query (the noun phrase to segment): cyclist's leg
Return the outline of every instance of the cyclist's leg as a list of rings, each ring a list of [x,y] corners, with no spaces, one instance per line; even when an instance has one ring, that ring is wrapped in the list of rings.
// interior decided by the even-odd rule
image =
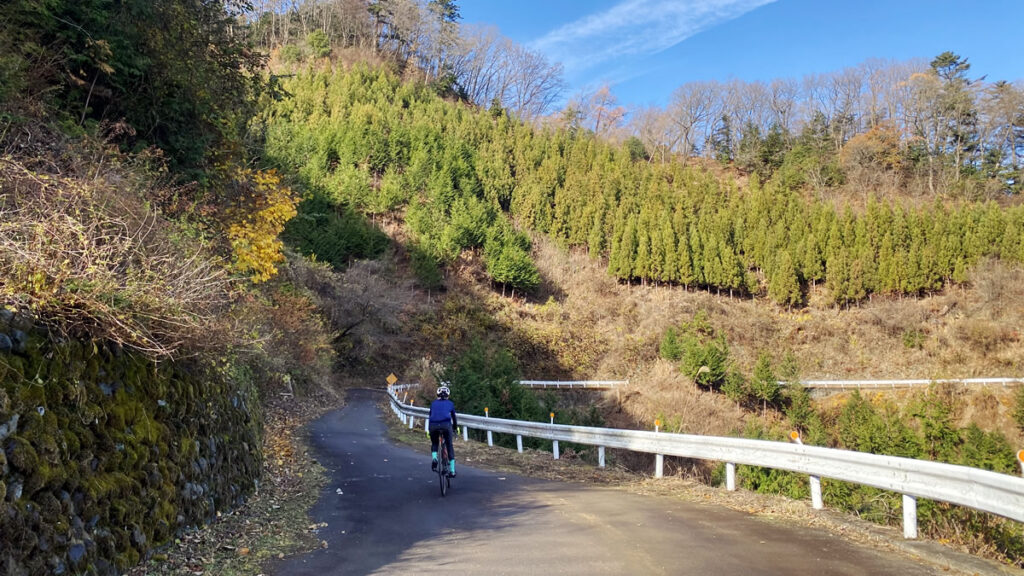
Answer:
[[[440,436],[442,431],[435,428],[430,428],[429,433],[431,442],[432,464],[432,469],[436,470],[438,459],[438,453]]]
[[[452,439],[454,433],[450,425],[443,430],[446,448],[449,456],[450,466],[450,471],[454,476],[455,472],[455,456]]]

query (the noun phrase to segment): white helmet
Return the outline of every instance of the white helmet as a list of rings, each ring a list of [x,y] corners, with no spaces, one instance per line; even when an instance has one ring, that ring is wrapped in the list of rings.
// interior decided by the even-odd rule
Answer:
[[[450,394],[450,390],[447,382],[442,382],[440,387],[437,388],[436,393],[437,397],[444,399],[448,398]]]

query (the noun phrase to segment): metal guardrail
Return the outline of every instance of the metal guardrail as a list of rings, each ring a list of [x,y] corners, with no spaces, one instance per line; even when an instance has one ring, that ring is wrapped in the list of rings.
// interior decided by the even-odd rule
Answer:
[[[807,380],[799,382],[802,387],[820,389],[888,389],[907,388],[930,385],[934,383],[951,383],[969,385],[977,385],[998,384],[1004,386],[1011,384],[1024,384],[1024,378],[964,378],[962,379],[917,379],[895,380]],[[786,385],[786,382],[780,381],[780,385]]]
[[[469,427],[493,433],[515,434],[521,452],[523,436],[553,440],[554,457],[558,459],[558,442],[563,441],[599,447],[599,465],[604,466],[604,449],[610,447],[657,455],[656,476],[660,476],[661,458],[665,455],[726,462],[727,490],[735,490],[735,464],[742,464],[786,470],[810,475],[814,508],[821,508],[820,476],[896,492],[903,495],[904,538],[917,538],[916,499],[923,498],[960,505],[1024,523],[1024,478],[963,466],[907,458],[812,446],[760,440],[574,426],[510,420],[457,413],[466,440]],[[417,418],[425,420],[430,410],[402,404],[389,389],[392,411],[412,428]]]
[[[612,389],[619,386],[628,385],[629,380],[601,380],[579,381],[553,381],[531,380],[521,380],[516,383],[526,388],[555,389]],[[418,387],[420,383],[408,383],[404,384],[397,384],[391,387],[397,393]]]
[[[522,386],[530,388],[557,389],[612,389],[619,386],[628,385],[629,381],[607,380],[581,381],[553,381],[531,380],[521,380],[517,383]]]
[[[898,389],[926,386],[936,383],[951,383],[969,385],[988,385],[992,384],[1006,386],[1012,384],[1024,384],[1024,378],[963,378],[961,379],[925,379],[859,380],[806,380],[800,381],[800,385],[805,388],[818,389]],[[522,380],[517,383],[525,387],[548,389],[612,389],[630,384],[628,380],[614,381],[560,381]],[[779,385],[788,385],[786,381],[779,381]]]
[[[1024,384],[1024,378],[1003,377],[999,378],[926,379],[855,380],[800,380],[801,387],[816,389],[896,389],[926,386],[936,383],[949,383],[969,385],[987,385],[992,384],[1004,386],[1015,384]],[[629,384],[629,380],[554,381],[535,380],[521,380],[517,383],[527,388],[554,389],[612,389]],[[392,386],[395,391],[399,392],[420,386],[417,382]],[[781,386],[789,385],[787,381],[778,381]]]

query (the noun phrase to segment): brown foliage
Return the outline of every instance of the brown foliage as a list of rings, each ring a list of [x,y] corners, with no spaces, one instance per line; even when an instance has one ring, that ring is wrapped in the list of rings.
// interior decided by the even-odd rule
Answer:
[[[167,357],[184,348],[202,347],[223,343],[216,315],[229,298],[229,280],[220,265],[198,243],[180,237],[169,223],[148,209],[141,198],[117,187],[113,172],[105,178],[70,177],[35,171],[10,158],[0,159],[0,296],[7,307],[28,310],[63,331],[114,341],[158,357]]]
[[[904,168],[901,138],[898,130],[892,124],[884,123],[872,128],[867,132],[856,135],[847,142],[840,154],[840,163],[846,174],[851,188],[869,191],[893,191],[899,186]]]

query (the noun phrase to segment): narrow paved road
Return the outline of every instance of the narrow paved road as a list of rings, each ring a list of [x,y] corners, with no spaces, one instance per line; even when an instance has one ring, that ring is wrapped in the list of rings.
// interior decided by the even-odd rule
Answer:
[[[330,547],[287,559],[273,567],[277,576],[395,574],[556,574],[617,575],[630,574],[769,575],[828,574],[832,575],[933,574],[933,569],[900,557],[861,547],[829,534],[760,518],[721,508],[585,485],[538,480],[479,470],[461,464],[448,497],[442,498],[427,456],[389,442],[377,403],[382,397],[371,391],[352,391],[346,408],[326,415],[311,425],[312,444],[331,477],[312,513],[316,521],[329,523],[320,535]]]

